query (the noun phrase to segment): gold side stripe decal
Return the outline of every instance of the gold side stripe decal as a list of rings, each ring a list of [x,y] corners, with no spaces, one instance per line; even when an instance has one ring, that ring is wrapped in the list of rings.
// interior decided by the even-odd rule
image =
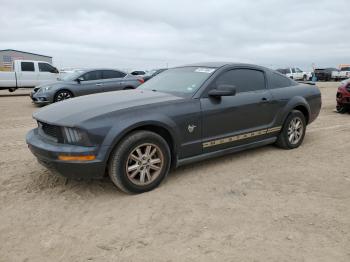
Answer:
[[[225,138],[214,140],[203,143],[203,148],[205,148],[219,145],[232,142],[254,137],[272,133],[278,132],[283,128],[280,126],[276,127],[270,128],[269,129],[265,129],[247,133],[242,134]]]

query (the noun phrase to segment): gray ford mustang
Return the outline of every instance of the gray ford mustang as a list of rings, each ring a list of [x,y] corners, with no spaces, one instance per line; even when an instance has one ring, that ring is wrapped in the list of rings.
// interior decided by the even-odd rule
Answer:
[[[118,188],[129,193],[140,193],[151,190],[158,186],[168,173],[170,168],[193,162],[247,149],[274,143],[282,148],[293,149],[300,146],[304,138],[307,125],[316,119],[321,107],[321,95],[317,87],[296,82],[275,71],[255,65],[222,63],[203,63],[170,69],[144,83],[138,89],[85,96],[51,105],[36,112],[33,116],[39,125],[27,134],[26,140],[31,151],[44,166],[69,178],[101,178],[107,173]]]
[[[77,70],[62,77],[59,81],[35,87],[30,96],[34,104],[47,104],[64,100],[74,97],[96,93],[130,89],[134,89],[144,82],[144,80],[121,71],[110,69],[92,69],[88,70]]]

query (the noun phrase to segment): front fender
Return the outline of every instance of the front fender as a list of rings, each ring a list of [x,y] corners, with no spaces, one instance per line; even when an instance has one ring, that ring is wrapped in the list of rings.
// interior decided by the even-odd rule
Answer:
[[[177,138],[180,137],[180,134],[176,124],[172,119],[167,116],[160,114],[154,114],[150,115],[147,115],[147,118],[139,118],[135,119],[133,116],[128,119],[124,119],[110,129],[103,142],[102,147],[106,148],[106,162],[108,159],[110,154],[117,144],[129,133],[136,129],[138,129],[144,126],[151,126],[160,127],[168,131],[174,143],[174,148],[176,152],[177,147],[178,149],[179,142]]]

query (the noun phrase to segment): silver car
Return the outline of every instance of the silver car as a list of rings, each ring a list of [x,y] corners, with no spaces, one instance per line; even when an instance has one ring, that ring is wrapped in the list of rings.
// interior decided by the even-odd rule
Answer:
[[[30,95],[34,104],[48,104],[79,96],[87,95],[96,93],[113,91],[130,89],[134,89],[145,81],[141,78],[137,77],[118,70],[108,69],[92,69],[88,70],[77,70],[72,73],[63,76],[58,81],[48,84],[38,86],[34,88]]]

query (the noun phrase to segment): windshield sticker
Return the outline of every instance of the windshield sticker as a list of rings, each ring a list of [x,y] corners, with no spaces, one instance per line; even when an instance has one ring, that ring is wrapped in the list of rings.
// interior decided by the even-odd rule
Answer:
[[[216,69],[208,68],[198,68],[194,71],[200,73],[205,73],[210,74],[214,72],[215,70]]]

